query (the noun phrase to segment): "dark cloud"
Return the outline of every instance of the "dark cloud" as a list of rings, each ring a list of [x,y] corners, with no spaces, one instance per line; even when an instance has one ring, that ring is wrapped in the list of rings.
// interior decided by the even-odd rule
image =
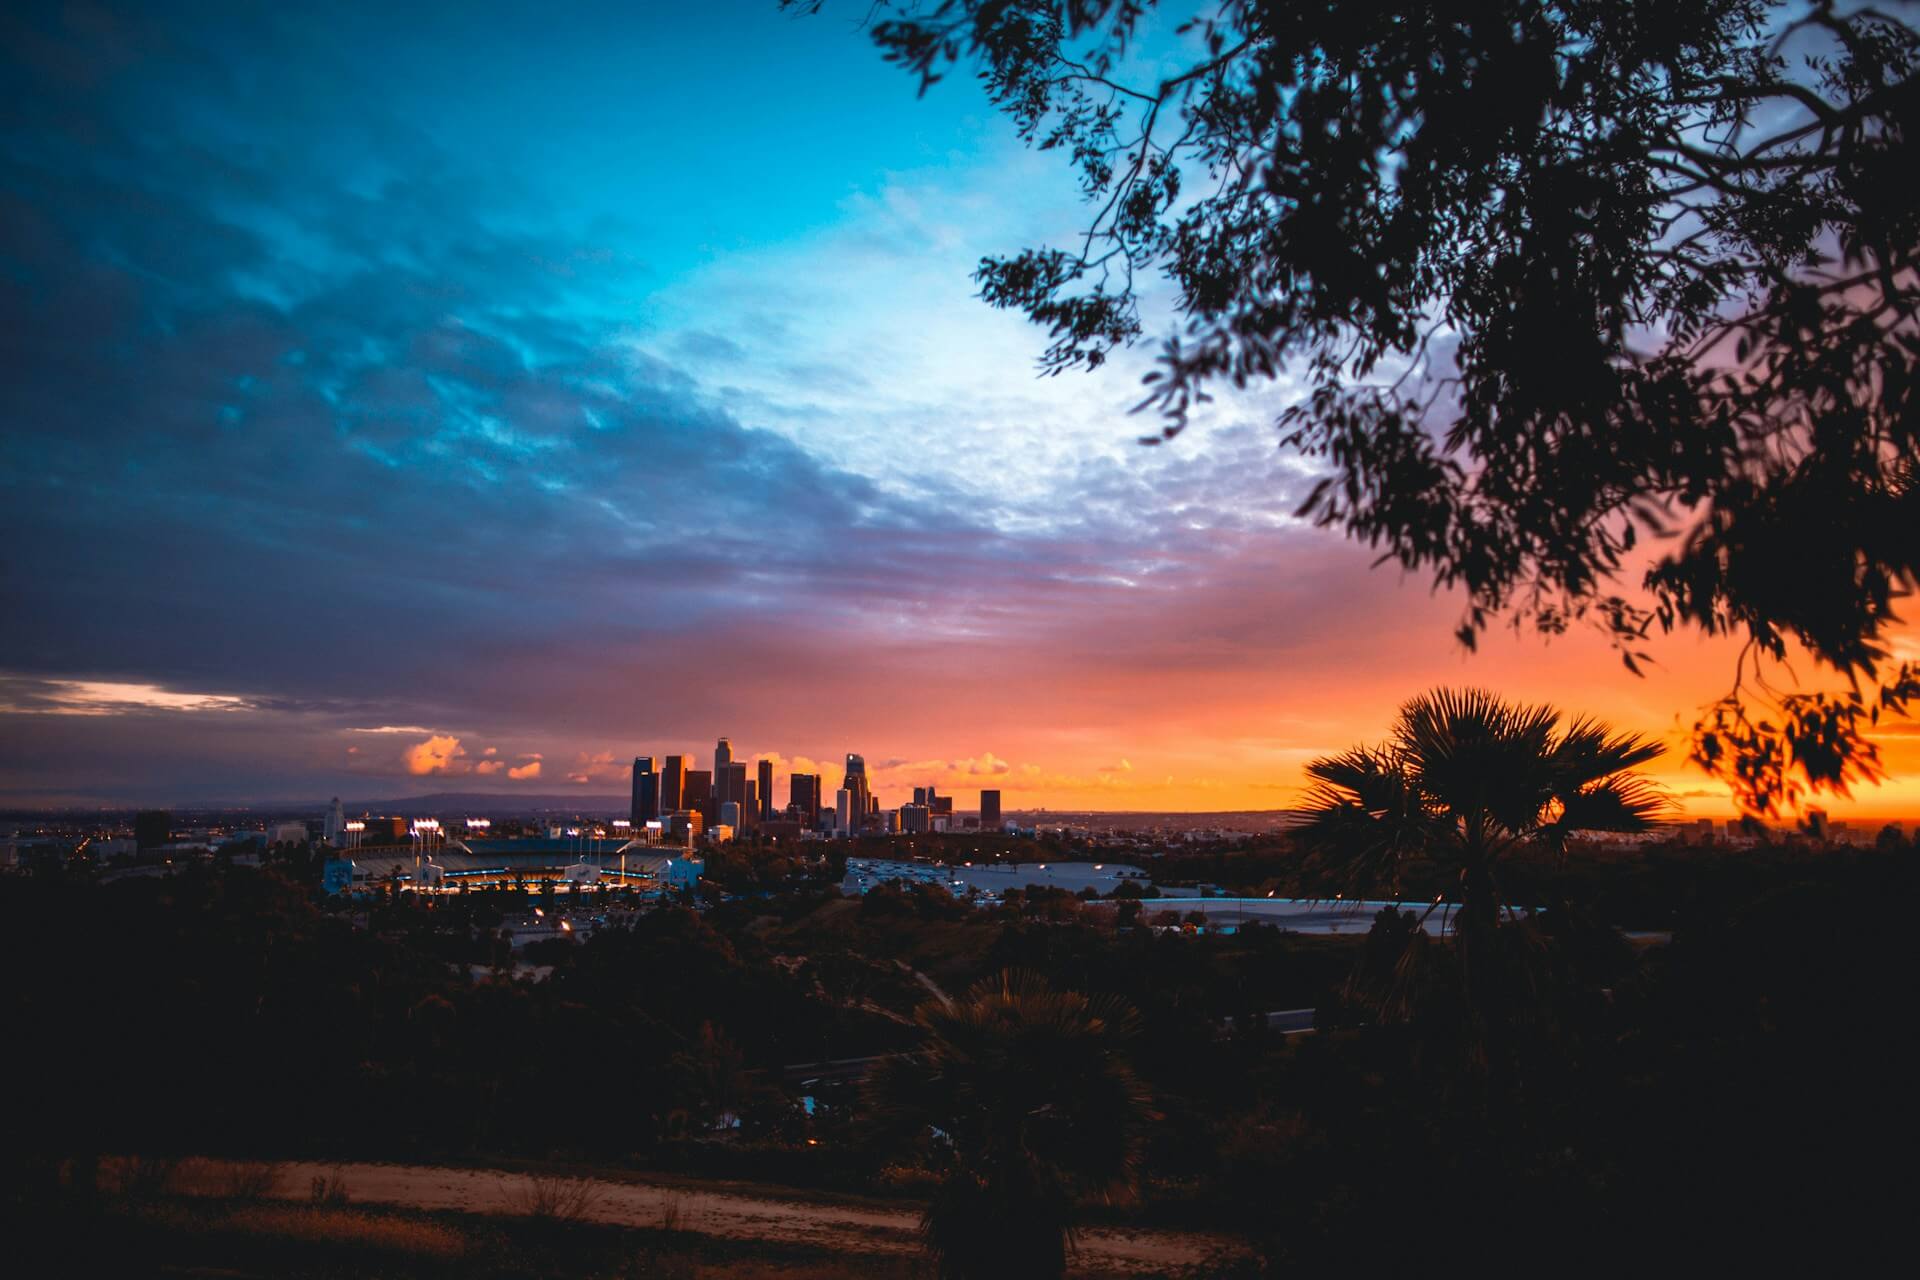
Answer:
[[[1068,695],[1094,711],[1115,693],[1061,690],[1066,669],[1218,668],[1260,659],[1326,629],[1304,602],[1347,568],[1300,579],[1301,624],[1276,634],[1261,603],[1261,554],[1303,538],[1251,515],[1273,470],[1270,433],[1232,432],[1206,465],[1139,467],[1091,456],[1069,474],[1043,525],[957,484],[884,485],[722,408],[719,385],[789,323],[776,318],[732,334],[687,330],[654,347],[636,339],[652,270],[615,223],[568,223],[508,174],[444,153],[421,122],[384,111],[361,66],[287,16],[192,26],[67,8],[7,20],[0,140],[0,570],[10,608],[0,639],[0,792],[152,795],[206,778],[204,796],[269,792],[366,773],[403,774],[404,743],[347,742],[352,728],[394,724],[505,753],[541,750],[590,780],[607,775],[606,753],[567,747],[569,734],[598,744],[639,724],[742,723],[776,691],[792,718],[892,715],[891,679],[954,701]],[[60,703],[60,680],[120,681],[237,700],[218,711],[105,701],[84,717]],[[795,396],[862,391],[866,372],[767,356]],[[902,449],[930,449],[928,429],[901,422]]]

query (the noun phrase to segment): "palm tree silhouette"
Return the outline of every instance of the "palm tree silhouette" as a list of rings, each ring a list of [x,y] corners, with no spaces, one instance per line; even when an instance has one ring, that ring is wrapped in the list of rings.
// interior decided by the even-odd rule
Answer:
[[[1632,770],[1663,753],[1660,744],[1581,716],[1562,727],[1562,714],[1552,707],[1512,704],[1487,691],[1439,689],[1406,702],[1386,743],[1311,761],[1306,818],[1295,832],[1312,870],[1350,892],[1397,892],[1403,870],[1415,860],[1439,864],[1451,881],[1452,965],[1466,1013],[1482,1034],[1502,1015],[1495,1004],[1517,994],[1512,979],[1535,985],[1529,953],[1539,951],[1531,921],[1514,916],[1501,886],[1501,867],[1518,854],[1541,852],[1563,857],[1570,837],[1580,831],[1644,831],[1667,809],[1665,795]],[[1413,933],[1382,1012],[1406,1016],[1436,982],[1434,950],[1423,933]]]
[[[1141,1128],[1152,1116],[1147,1091],[1123,1058],[1123,1045],[1138,1032],[1137,1013],[1122,1001],[1055,989],[1037,975],[1010,970],[975,984],[961,999],[928,1001],[915,1014],[927,1037],[919,1053],[881,1064],[871,1084],[877,1111],[887,1119],[932,1132],[951,1160],[922,1224],[941,1276],[953,1280],[1040,1280],[1064,1273],[1076,1202],[1087,1196],[1117,1201],[1131,1197],[1136,1180]]]

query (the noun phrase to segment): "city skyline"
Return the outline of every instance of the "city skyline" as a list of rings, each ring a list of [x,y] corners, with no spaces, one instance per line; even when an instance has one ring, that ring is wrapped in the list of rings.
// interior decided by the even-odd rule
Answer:
[[[1588,630],[1547,641],[1494,630],[1470,656],[1452,638],[1462,599],[1372,562],[1372,552],[1288,516],[1315,477],[1276,446],[1271,418],[1298,386],[1220,397],[1178,441],[1143,450],[1132,408],[1152,349],[1123,352],[1094,377],[1033,377],[1045,336],[974,298],[979,256],[1078,227],[1076,188],[957,80],[925,96],[840,21],[795,22],[753,1],[714,18],[621,5],[569,24],[484,5],[468,35],[425,15],[349,5],[320,15],[212,6],[219,19],[45,16],[3,53],[11,84],[0,138],[24,213],[0,230],[11,379],[0,395],[10,625],[0,639],[0,805],[229,802],[441,788],[620,793],[638,742],[707,752],[710,723],[834,773],[846,743],[864,743],[886,787],[994,777],[1013,806],[1129,810],[1286,808],[1300,799],[1305,761],[1384,734],[1403,698],[1433,684],[1482,684],[1661,737],[1670,751],[1649,770],[1689,814],[1726,815],[1726,789],[1685,765],[1684,727],[1730,683],[1738,644],[1686,635],[1656,640],[1643,678]],[[1920,811],[1920,729],[1887,723],[1872,732],[1894,781],[1823,806],[1862,818]],[[1893,656],[1920,657],[1911,626]]]

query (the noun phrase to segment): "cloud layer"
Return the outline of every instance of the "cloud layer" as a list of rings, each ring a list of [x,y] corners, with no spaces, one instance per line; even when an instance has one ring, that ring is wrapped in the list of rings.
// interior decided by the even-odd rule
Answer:
[[[963,95],[914,106],[909,85],[833,24],[794,24],[753,3],[722,19],[623,5],[571,27],[481,6],[460,29],[376,7],[308,17],[217,6],[176,15],[32,7],[5,18],[0,157],[0,563],[11,609],[0,639],[0,800],[156,800],[402,794],[432,779],[618,793],[634,753],[709,755],[718,733],[792,771],[838,775],[845,751],[865,751],[888,800],[929,782],[960,794],[998,785],[1011,803],[1166,808],[1285,804],[1309,755],[1380,732],[1398,699],[1433,679],[1498,679],[1661,729],[1719,679],[1713,647],[1679,654],[1670,674],[1629,687],[1591,649],[1512,646],[1470,664],[1446,642],[1455,607],[1286,518],[1304,482],[1265,424],[1286,387],[1223,405],[1204,426],[1160,451],[1133,447],[1134,356],[1099,378],[1034,379],[1038,335],[967,296],[978,256],[1060,230],[1079,216],[1069,187]]]

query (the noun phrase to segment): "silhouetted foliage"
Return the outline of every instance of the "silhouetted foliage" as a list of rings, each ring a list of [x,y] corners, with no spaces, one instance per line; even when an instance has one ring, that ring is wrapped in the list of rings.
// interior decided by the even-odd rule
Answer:
[[[1078,1199],[1088,1195],[1117,1200],[1132,1196],[1137,1177],[1142,1127],[1151,1116],[1147,1092],[1121,1054],[1139,1027],[1133,1010],[1115,999],[1057,990],[1037,975],[1010,970],[973,986],[960,1001],[927,1001],[915,1015],[927,1038],[919,1054],[885,1063],[872,1083],[877,1106],[896,1124],[935,1126],[950,1155],[950,1163],[927,1211],[924,1230],[942,1275],[959,1280],[1042,1278],[1063,1275]]]
[[[1563,947],[1526,912],[1513,913],[1513,886],[1502,882],[1502,870],[1518,855],[1543,852],[1558,859],[1577,833],[1642,831],[1666,806],[1661,795],[1631,770],[1661,754],[1659,745],[1581,717],[1567,724],[1553,707],[1513,705],[1480,690],[1438,690],[1405,703],[1387,743],[1309,762],[1308,816],[1297,837],[1312,867],[1357,896],[1380,891],[1398,896],[1402,867],[1413,861],[1437,862],[1447,873],[1449,945],[1441,945],[1395,913],[1380,913],[1352,991],[1392,1021],[1422,1020],[1432,1029],[1450,1028],[1471,1064],[1498,1088],[1511,1088],[1528,1042],[1551,1039],[1570,985],[1564,970],[1588,945]],[[1381,952],[1397,942],[1400,949],[1390,968]]]
[[[1920,44],[1907,17],[1833,0],[1493,0],[1460,6],[1127,0],[881,0],[868,26],[883,55],[930,86],[955,64],[969,65],[1027,142],[1071,162],[1093,214],[1072,243],[984,259],[976,277],[989,304],[1022,311],[1050,334],[1044,369],[1092,368],[1148,330],[1141,303],[1156,275],[1170,286],[1175,315],[1142,406],[1166,416],[1150,444],[1176,436],[1215,383],[1300,379],[1306,393],[1278,416],[1282,439],[1324,470],[1297,512],[1466,592],[1465,644],[1500,615],[1550,634],[1596,622],[1638,672],[1653,632],[1690,627],[1747,641],[1729,696],[1700,719],[1694,757],[1758,812],[1881,776],[1868,724],[1920,697],[1920,666],[1891,663],[1886,633],[1920,565],[1920,204],[1912,200]],[[1759,670],[1798,644],[1848,680],[1838,695],[1774,688]]]

